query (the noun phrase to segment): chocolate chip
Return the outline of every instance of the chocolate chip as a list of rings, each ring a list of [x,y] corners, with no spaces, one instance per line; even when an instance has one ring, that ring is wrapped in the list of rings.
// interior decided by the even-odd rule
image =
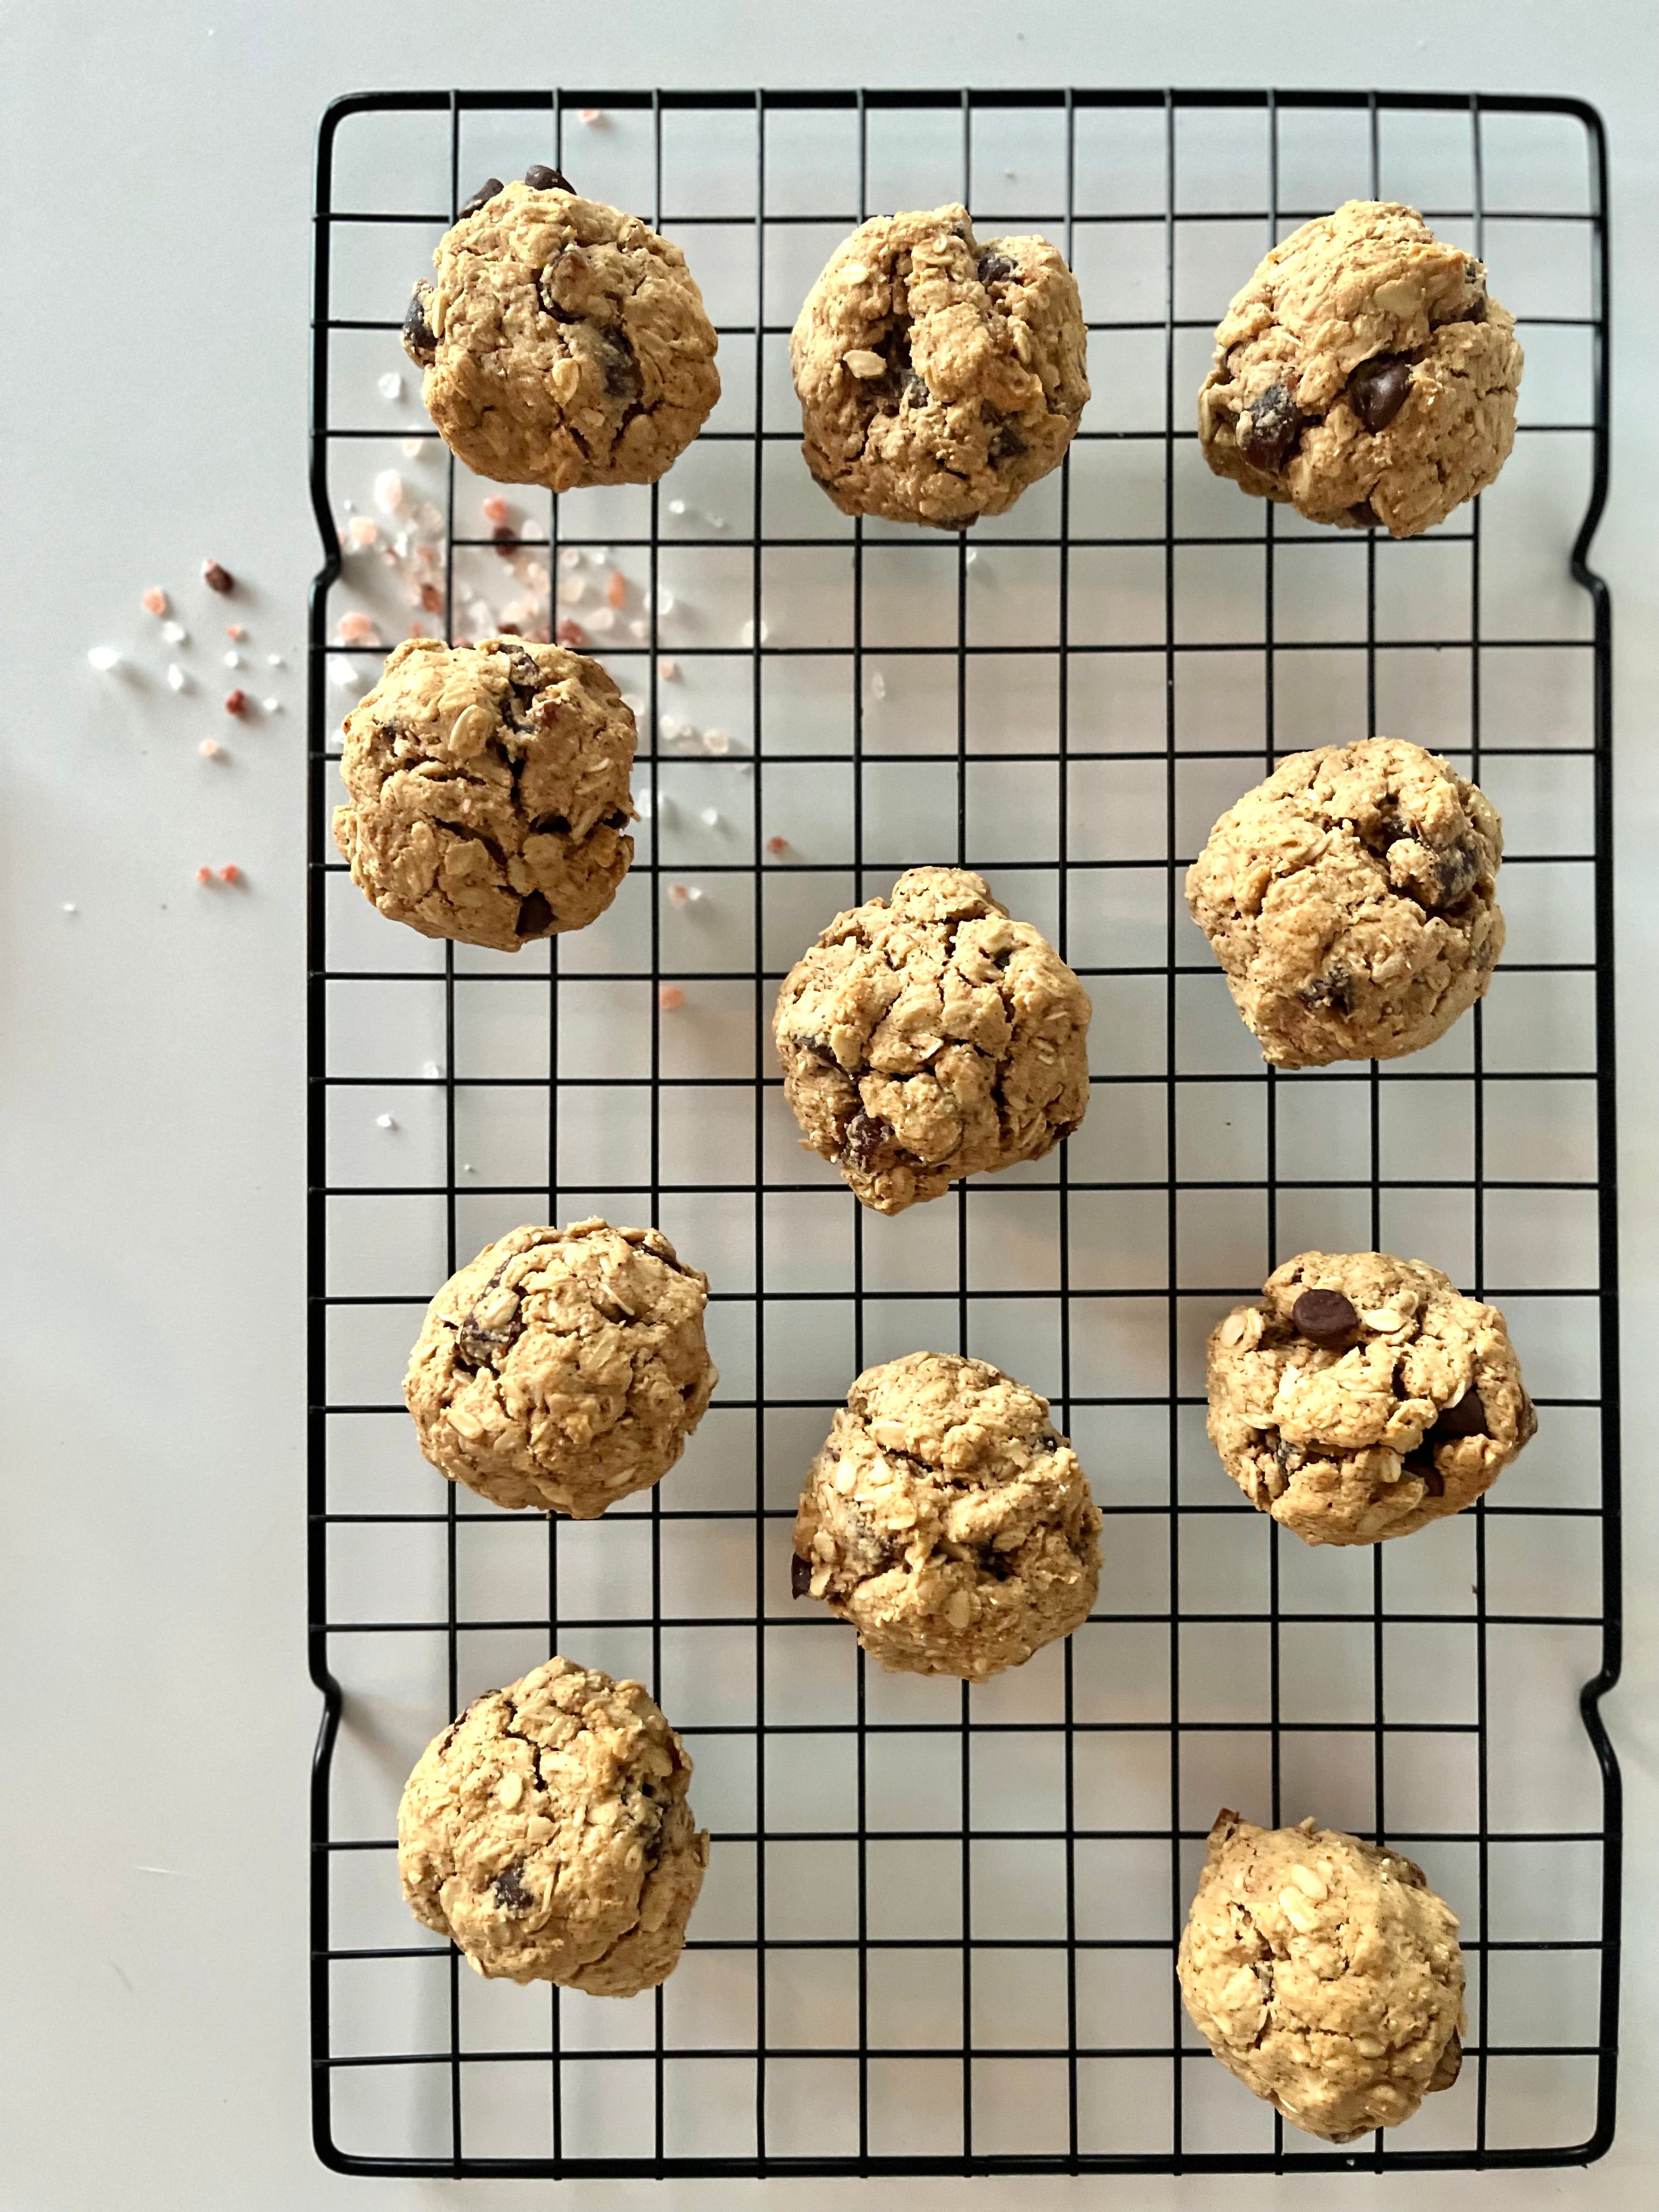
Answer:
[[[532,1909],[536,1900],[522,1882],[523,1866],[520,1863],[503,1869],[495,1879],[493,1887],[495,1903],[501,1911],[514,1916],[521,1916]]]
[[[1461,2072],[1462,2058],[1462,2048],[1459,2034],[1455,2030],[1444,2048],[1428,2084],[1428,2093],[1432,2094],[1448,2089],[1455,2084]]]
[[[988,449],[988,459],[991,465],[995,465],[1005,460],[1020,456],[1026,451],[1025,442],[1016,432],[1005,427],[998,430],[991,441]]]
[[[624,830],[627,826],[630,817],[623,810],[616,810],[604,817],[604,825],[617,830]]]
[[[1055,1142],[1064,1141],[1072,1137],[1081,1125],[1080,1119],[1062,1122],[1055,1125],[1054,1130],[1054,1138]]]
[[[463,220],[477,213],[490,200],[503,190],[502,179],[491,176],[458,211],[457,221]]]
[[[569,819],[562,814],[555,813],[536,817],[529,825],[529,834],[533,836],[566,834],[570,829]]]
[[[1358,1315],[1351,1302],[1340,1291],[1318,1287],[1303,1292],[1293,1304],[1291,1318],[1294,1327],[1305,1338],[1321,1348],[1336,1349],[1352,1342],[1359,1328]]]
[[[621,325],[612,325],[599,333],[605,349],[603,363],[606,394],[630,404],[637,404],[642,397],[643,381],[637,358],[627,331]]]
[[[871,1116],[861,1110],[853,1115],[847,1126],[843,1146],[843,1158],[860,1172],[868,1173],[878,1157],[885,1148],[893,1135],[891,1125],[883,1118]]]
[[[1436,864],[1439,884],[1440,903],[1449,906],[1457,904],[1476,884],[1480,872],[1479,855],[1472,844],[1464,842],[1436,854]]]
[[[1250,465],[1273,474],[1281,470],[1294,451],[1310,417],[1304,415],[1282,385],[1274,384],[1249,402],[1248,427],[1242,414],[1235,427],[1240,453]]]
[[[203,577],[209,588],[217,593],[227,594],[234,591],[235,580],[232,574],[216,560],[210,559],[203,564]]]
[[[435,358],[436,340],[427,319],[426,302],[433,288],[422,281],[416,285],[402,327],[402,339],[406,352],[420,367],[430,367]]]
[[[525,172],[524,181],[532,189],[539,191],[553,189],[573,191],[574,188],[560,170],[543,164],[533,164]]]
[[[801,1036],[792,1040],[799,1049],[829,1067],[839,1066],[836,1053],[825,1041],[814,1036]]]
[[[581,321],[583,318],[580,311],[567,308],[559,303],[553,289],[557,264],[546,265],[539,273],[537,281],[538,295],[544,312],[561,324],[568,325]]]
[[[1000,282],[1018,273],[1016,262],[1010,257],[996,250],[988,250],[979,258],[976,271],[978,280],[984,287]]]
[[[538,889],[521,900],[516,924],[516,933],[521,939],[545,935],[553,927],[555,918],[553,911],[545,896]]]
[[[1334,963],[1328,971],[1313,979],[1297,994],[1300,1003],[1310,1008],[1327,1007],[1345,1017],[1352,1011],[1354,994],[1353,976],[1341,963]]]
[[[912,407],[925,406],[932,398],[931,391],[922,378],[913,372],[908,377],[902,395],[903,403]]]
[[[795,1553],[792,1555],[791,1571],[792,1596],[798,1599],[809,1594],[812,1571],[812,1561]]]
[[[1484,1404],[1477,1388],[1472,1386],[1457,1401],[1441,1409],[1434,1426],[1426,1440],[1436,1445],[1458,1437],[1490,1435]]]
[[[1348,512],[1351,520],[1358,526],[1367,528],[1383,527],[1381,518],[1377,514],[1368,498],[1351,507]]]
[[[1383,355],[1362,363],[1352,372],[1346,391],[1349,404],[1368,432],[1379,432],[1397,415],[1407,397],[1411,383],[1411,365],[1404,356]]]
[[[1444,1495],[1444,1480],[1437,1465],[1433,1451],[1425,1447],[1420,1448],[1407,1455],[1402,1463],[1404,1471],[1415,1474],[1421,1480],[1426,1495],[1438,1497]]]
[[[509,524],[501,524],[495,526],[492,532],[492,539],[498,554],[504,559],[511,559],[519,544],[518,535]]]

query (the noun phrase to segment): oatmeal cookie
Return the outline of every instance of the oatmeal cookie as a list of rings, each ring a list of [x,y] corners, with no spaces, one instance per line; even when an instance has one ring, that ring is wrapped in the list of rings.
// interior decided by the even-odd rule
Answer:
[[[715,333],[680,249],[632,216],[578,195],[558,172],[538,164],[521,183],[488,179],[434,250],[435,280],[417,283],[404,325],[404,347],[423,372],[423,399],[449,450],[479,476],[563,491],[592,485],[655,483],[696,435],[720,396]]]
[[[1091,1006],[1081,983],[1033,925],[1011,920],[979,875],[960,868],[915,867],[900,877],[891,895],[840,914],[784,980],[773,1025],[787,1095],[808,1146],[834,1162],[862,1202],[886,1214],[938,1196],[959,1178],[1040,1158],[1080,1124],[1088,1103],[1087,1031]]]
[[[792,335],[792,361],[803,415],[804,454],[811,472],[842,512],[957,529],[1001,512],[1062,459],[1090,394],[1085,372],[1085,331],[1075,280],[1058,249],[1040,236],[976,240],[963,207],[951,204],[933,210],[872,218],[838,247],[809,294]]]
[[[349,797],[333,814],[332,836],[358,886],[380,913],[426,935],[513,952],[528,940],[585,927],[607,908],[632,861],[630,773],[635,744],[635,720],[611,678],[596,661],[560,647],[504,637],[463,647],[423,638],[399,643],[386,660],[381,678],[345,718],[340,771]]]
[[[1310,520],[1352,528],[1384,527],[1395,538],[1413,537],[1437,523],[1495,480],[1512,447],[1522,360],[1512,316],[1488,295],[1485,266],[1470,254],[1436,239],[1416,210],[1397,204],[1354,201],[1303,227],[1270,252],[1217,328],[1214,366],[1199,396],[1199,434],[1208,465],[1254,495],[1290,503]]]
[[[404,1898],[423,1926],[454,1942],[479,1974],[524,1983],[548,1981],[598,1996],[627,1996],[662,1982],[677,1965],[707,1866],[708,1834],[697,1829],[686,1796],[692,1767],[680,1739],[643,1687],[556,1656],[520,1680],[478,1698],[427,1747],[404,1790],[398,1819],[398,1861]]]
[[[1310,1543],[1364,1544],[1407,1534],[1473,1504],[1533,1437],[1537,1422],[1501,1312],[1458,1291],[1447,1276],[1428,1264],[1374,1252],[1334,1255],[1310,1251],[1284,1263],[1267,1280],[1262,1304],[1237,1306],[1213,1330],[1208,1346],[1208,1432],[1230,1475],[1255,1504]]]
[[[450,1279],[433,1300],[411,1356],[404,1390],[423,1455],[441,1472],[497,1504],[595,1518],[622,1497],[655,1484],[677,1461],[707,1408],[718,1378],[703,1337],[708,1278],[678,1261],[672,1245],[655,1228],[615,1228],[596,1217],[565,1227],[522,1226],[500,1239]]]
[[[1503,848],[1502,823],[1486,795],[1441,759],[1408,742],[1381,738],[1293,755],[1219,818],[1186,880],[1187,903],[1223,965],[1233,998],[1269,1061],[1286,1069],[1402,1054],[1429,1046],[1486,992],[1504,939],[1495,884]]]
[[[1188,2015],[1226,2069],[1304,2133],[1340,2143],[1411,2118],[1425,2095],[1452,2087],[1461,2067],[1464,1978],[1455,1916],[1409,1858],[1305,1819],[1297,1827],[1265,1830],[1226,1809],[1218,1814],[1177,1958],[1177,1973]]]
[[[861,1646],[888,1669],[981,1680],[1024,1661],[1087,1619],[1098,1586],[1101,1517],[1070,1443],[1054,1429],[1047,1401],[987,1363],[946,1354],[916,1352],[865,1371],[854,1383],[807,1476],[794,1529],[793,1595],[821,1598],[855,1627]]]

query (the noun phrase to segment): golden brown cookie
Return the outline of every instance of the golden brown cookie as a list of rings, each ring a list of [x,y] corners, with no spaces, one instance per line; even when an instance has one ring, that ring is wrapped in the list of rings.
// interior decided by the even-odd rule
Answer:
[[[773,1022],[787,1096],[808,1146],[835,1164],[863,1203],[888,1214],[941,1194],[955,1180],[1041,1157],[1079,1125],[1088,1105],[1087,1031],[1091,1006],[1082,984],[1033,925],[1011,920],[979,875],[961,868],[915,867],[901,875],[891,894],[839,915],[784,980]]]
[[[720,396],[715,334],[680,250],[635,217],[577,194],[556,171],[537,165],[521,183],[489,179],[434,250],[435,281],[417,283],[404,325],[404,349],[424,372],[423,398],[434,424],[455,455],[480,476],[564,491],[588,485],[654,483],[696,435]]]
[[[1188,2015],[1226,2069],[1304,2132],[1339,2143],[1410,2118],[1426,2094],[1452,2087],[1461,2066],[1464,1978],[1455,1916],[1410,1859],[1306,1820],[1297,1827],[1267,1831],[1225,1809],[1218,1814],[1178,1954],[1177,1972]]]
[[[1187,904],[1221,963],[1239,1011],[1273,1064],[1290,1068],[1406,1054],[1430,1045],[1485,993],[1504,940],[1495,884],[1503,848],[1502,823],[1486,795],[1441,759],[1404,740],[1376,738],[1292,756],[1221,817],[1186,879]]]
[[[842,511],[956,529],[1002,511],[1062,459],[1090,394],[1085,371],[1085,331],[1075,280],[1057,248],[1040,236],[976,240],[963,206],[952,205],[869,220],[838,247],[807,296],[792,336],[792,356],[808,467]]]
[[[546,1980],[598,1996],[627,1996],[662,1982],[678,1962],[708,1861],[708,1834],[697,1829],[686,1796],[692,1765],[679,1738],[643,1686],[555,1657],[520,1680],[477,1698],[426,1750],[409,1778],[398,1810],[398,1862],[404,1898],[424,1926],[454,1942],[479,1974],[524,1983]]]
[[[1374,1252],[1334,1255],[1310,1251],[1281,1265],[1264,1285],[1262,1304],[1236,1307],[1211,1334],[1208,1355],[1208,1431],[1230,1475],[1255,1504],[1310,1543],[1364,1544],[1403,1534],[1470,1505],[1535,1433],[1536,1419],[1503,1317],[1497,1309],[1460,1293],[1446,1275],[1425,1263]]]
[[[1199,437],[1210,467],[1254,495],[1290,503],[1311,520],[1351,528],[1380,526],[1403,538],[1429,528],[1493,482],[1512,447],[1522,356],[1512,316],[1487,294],[1485,266],[1472,256],[1435,238],[1416,210],[1397,204],[1353,201],[1301,228],[1269,252],[1217,328],[1214,366],[1199,397]]]
[[[432,1302],[411,1357],[404,1390],[423,1455],[441,1472],[497,1504],[595,1518],[622,1497],[654,1484],[676,1462],[706,1410],[718,1379],[703,1337],[707,1276],[679,1261],[673,1247],[656,1229],[615,1228],[596,1217],[562,1229],[526,1225],[498,1240],[448,1280]]]
[[[630,774],[636,738],[633,715],[599,663],[558,646],[495,637],[472,647],[420,638],[397,646],[380,678],[345,719],[341,768],[349,800],[333,814],[332,834],[356,884],[380,913],[429,936],[514,952],[529,940],[586,926],[609,906],[632,860]]]
[[[1086,1620],[1098,1587],[1101,1518],[1070,1443],[1054,1430],[1048,1402],[987,1362],[921,1352],[868,1370],[856,1380],[807,1476],[794,1528],[793,1594],[820,1598],[854,1626],[863,1648],[889,1669],[981,1680],[1023,1662]]]

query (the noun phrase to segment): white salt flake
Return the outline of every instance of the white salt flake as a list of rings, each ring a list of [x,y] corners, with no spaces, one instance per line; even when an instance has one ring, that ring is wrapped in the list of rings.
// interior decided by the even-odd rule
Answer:
[[[401,441],[401,448],[405,456],[413,459],[419,459],[422,453],[425,441],[418,437],[409,437]]]
[[[164,640],[172,645],[179,645],[186,642],[188,634],[184,625],[176,620],[171,620],[163,624],[161,634]]]
[[[872,695],[878,701],[886,698],[888,687],[884,676],[879,669],[872,672],[871,683]]]
[[[392,1130],[396,1129],[398,1126],[393,1116],[389,1112],[376,1116],[376,1125],[382,1129]]]
[[[235,669],[242,666],[243,661],[241,654],[234,648],[227,651],[223,656],[223,664],[227,668]]]
[[[682,499],[674,499],[668,503],[668,511],[671,515],[682,518],[686,513],[686,502]]]
[[[374,490],[375,502],[384,513],[389,515],[399,512],[403,507],[404,498],[404,488],[402,477],[396,471],[387,470],[379,473],[374,479]]]
[[[279,667],[285,665],[283,656],[277,653],[269,653],[266,656],[267,665],[273,667]]]
[[[121,657],[118,649],[110,646],[98,646],[88,650],[88,659],[93,668],[101,672],[112,672],[118,664]]]
[[[581,565],[582,555],[579,547],[567,546],[561,550],[558,558],[560,567],[566,570],[574,569]]]
[[[676,605],[675,597],[672,592],[664,590],[657,595],[656,611],[665,616],[673,613]]]
[[[740,643],[746,648],[752,648],[757,642],[756,623],[751,619],[744,622],[740,631]],[[758,641],[763,645],[770,635],[769,626],[763,620],[759,625]]]
[[[389,401],[398,401],[404,394],[404,378],[397,372],[387,372],[378,379],[378,388],[382,397]]]
[[[710,514],[705,518],[710,529],[716,532],[723,532],[729,527],[725,517]]]
[[[623,703],[631,714],[637,717],[644,713],[646,702],[637,695],[630,692],[625,692],[621,695]]]
[[[643,641],[648,636],[650,626],[647,619],[636,617],[630,620],[627,625],[629,635],[637,641]]]
[[[556,599],[561,605],[572,606],[581,604],[587,595],[587,584],[580,575],[568,575],[561,580],[557,588]]]
[[[659,659],[657,670],[659,679],[665,681],[678,681],[681,672],[678,663],[671,658],[665,657]]]
[[[616,626],[617,617],[615,611],[608,605],[601,605],[585,616],[585,626],[592,632],[604,633],[611,630]]]
[[[171,690],[176,693],[183,693],[190,688],[190,680],[182,668],[177,663],[169,663],[166,672],[166,679]]]
[[[712,728],[704,732],[702,741],[704,750],[712,755],[726,755],[731,751],[732,741],[729,734],[722,729]]]
[[[441,1079],[442,1071],[439,1064],[434,1060],[428,1060],[422,1064],[422,1075],[429,1081]]]
[[[329,679],[337,688],[354,693],[360,693],[364,687],[365,678],[362,671],[349,659],[337,658],[331,663]]]
[[[648,790],[638,794],[635,802],[638,815],[641,820],[650,820],[653,812],[653,805],[652,795]]]
[[[66,915],[75,915],[78,910],[75,902],[64,902],[62,905],[62,911]]]
[[[978,559],[977,550],[970,549],[965,552],[964,562],[965,566],[971,568],[975,564]]]
[[[262,708],[265,713],[273,714],[281,711],[282,701],[273,696],[267,696],[261,701]]]
[[[699,817],[705,826],[713,829],[720,824],[721,818],[719,810],[712,805],[701,810]]]
[[[686,726],[672,716],[663,714],[659,717],[659,732],[663,740],[671,744],[675,742],[683,735]]]

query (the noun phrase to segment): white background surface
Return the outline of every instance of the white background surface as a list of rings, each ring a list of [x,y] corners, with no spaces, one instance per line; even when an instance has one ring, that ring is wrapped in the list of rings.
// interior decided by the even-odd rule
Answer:
[[[1625,1686],[1608,1705],[1627,1785],[1626,1987],[1619,2143],[1588,2173],[1371,2180],[906,2184],[915,2205],[1320,2203],[1627,2207],[1650,2202],[1656,2153],[1656,1726],[1652,1133],[1654,562],[1655,20],[1645,5],[1460,7],[1027,9],[969,7],[608,6],[598,19],[530,0],[480,9],[408,0],[297,0],[266,7],[58,0],[1,18],[10,234],[6,748],[5,1348],[6,2017],[0,2201],[9,2212],[484,2202],[489,2187],[343,2181],[313,2164],[307,2114],[304,1775],[316,1717],[303,1650],[303,725],[298,655],[268,679],[289,709],[211,781],[194,743],[225,727],[211,696],[180,705],[91,675],[85,645],[135,635],[135,592],[152,579],[187,580],[211,551],[245,577],[258,641],[296,649],[315,547],[305,491],[308,208],[315,117],[333,94],[376,84],[1232,82],[1576,91],[1601,106],[1612,135],[1616,360],[1614,491],[1595,556],[1615,589],[1623,920],[1627,1638]],[[880,2203],[881,2185],[504,2185],[501,2201],[592,2206]],[[201,896],[191,878],[198,860],[239,862],[246,891]]]

